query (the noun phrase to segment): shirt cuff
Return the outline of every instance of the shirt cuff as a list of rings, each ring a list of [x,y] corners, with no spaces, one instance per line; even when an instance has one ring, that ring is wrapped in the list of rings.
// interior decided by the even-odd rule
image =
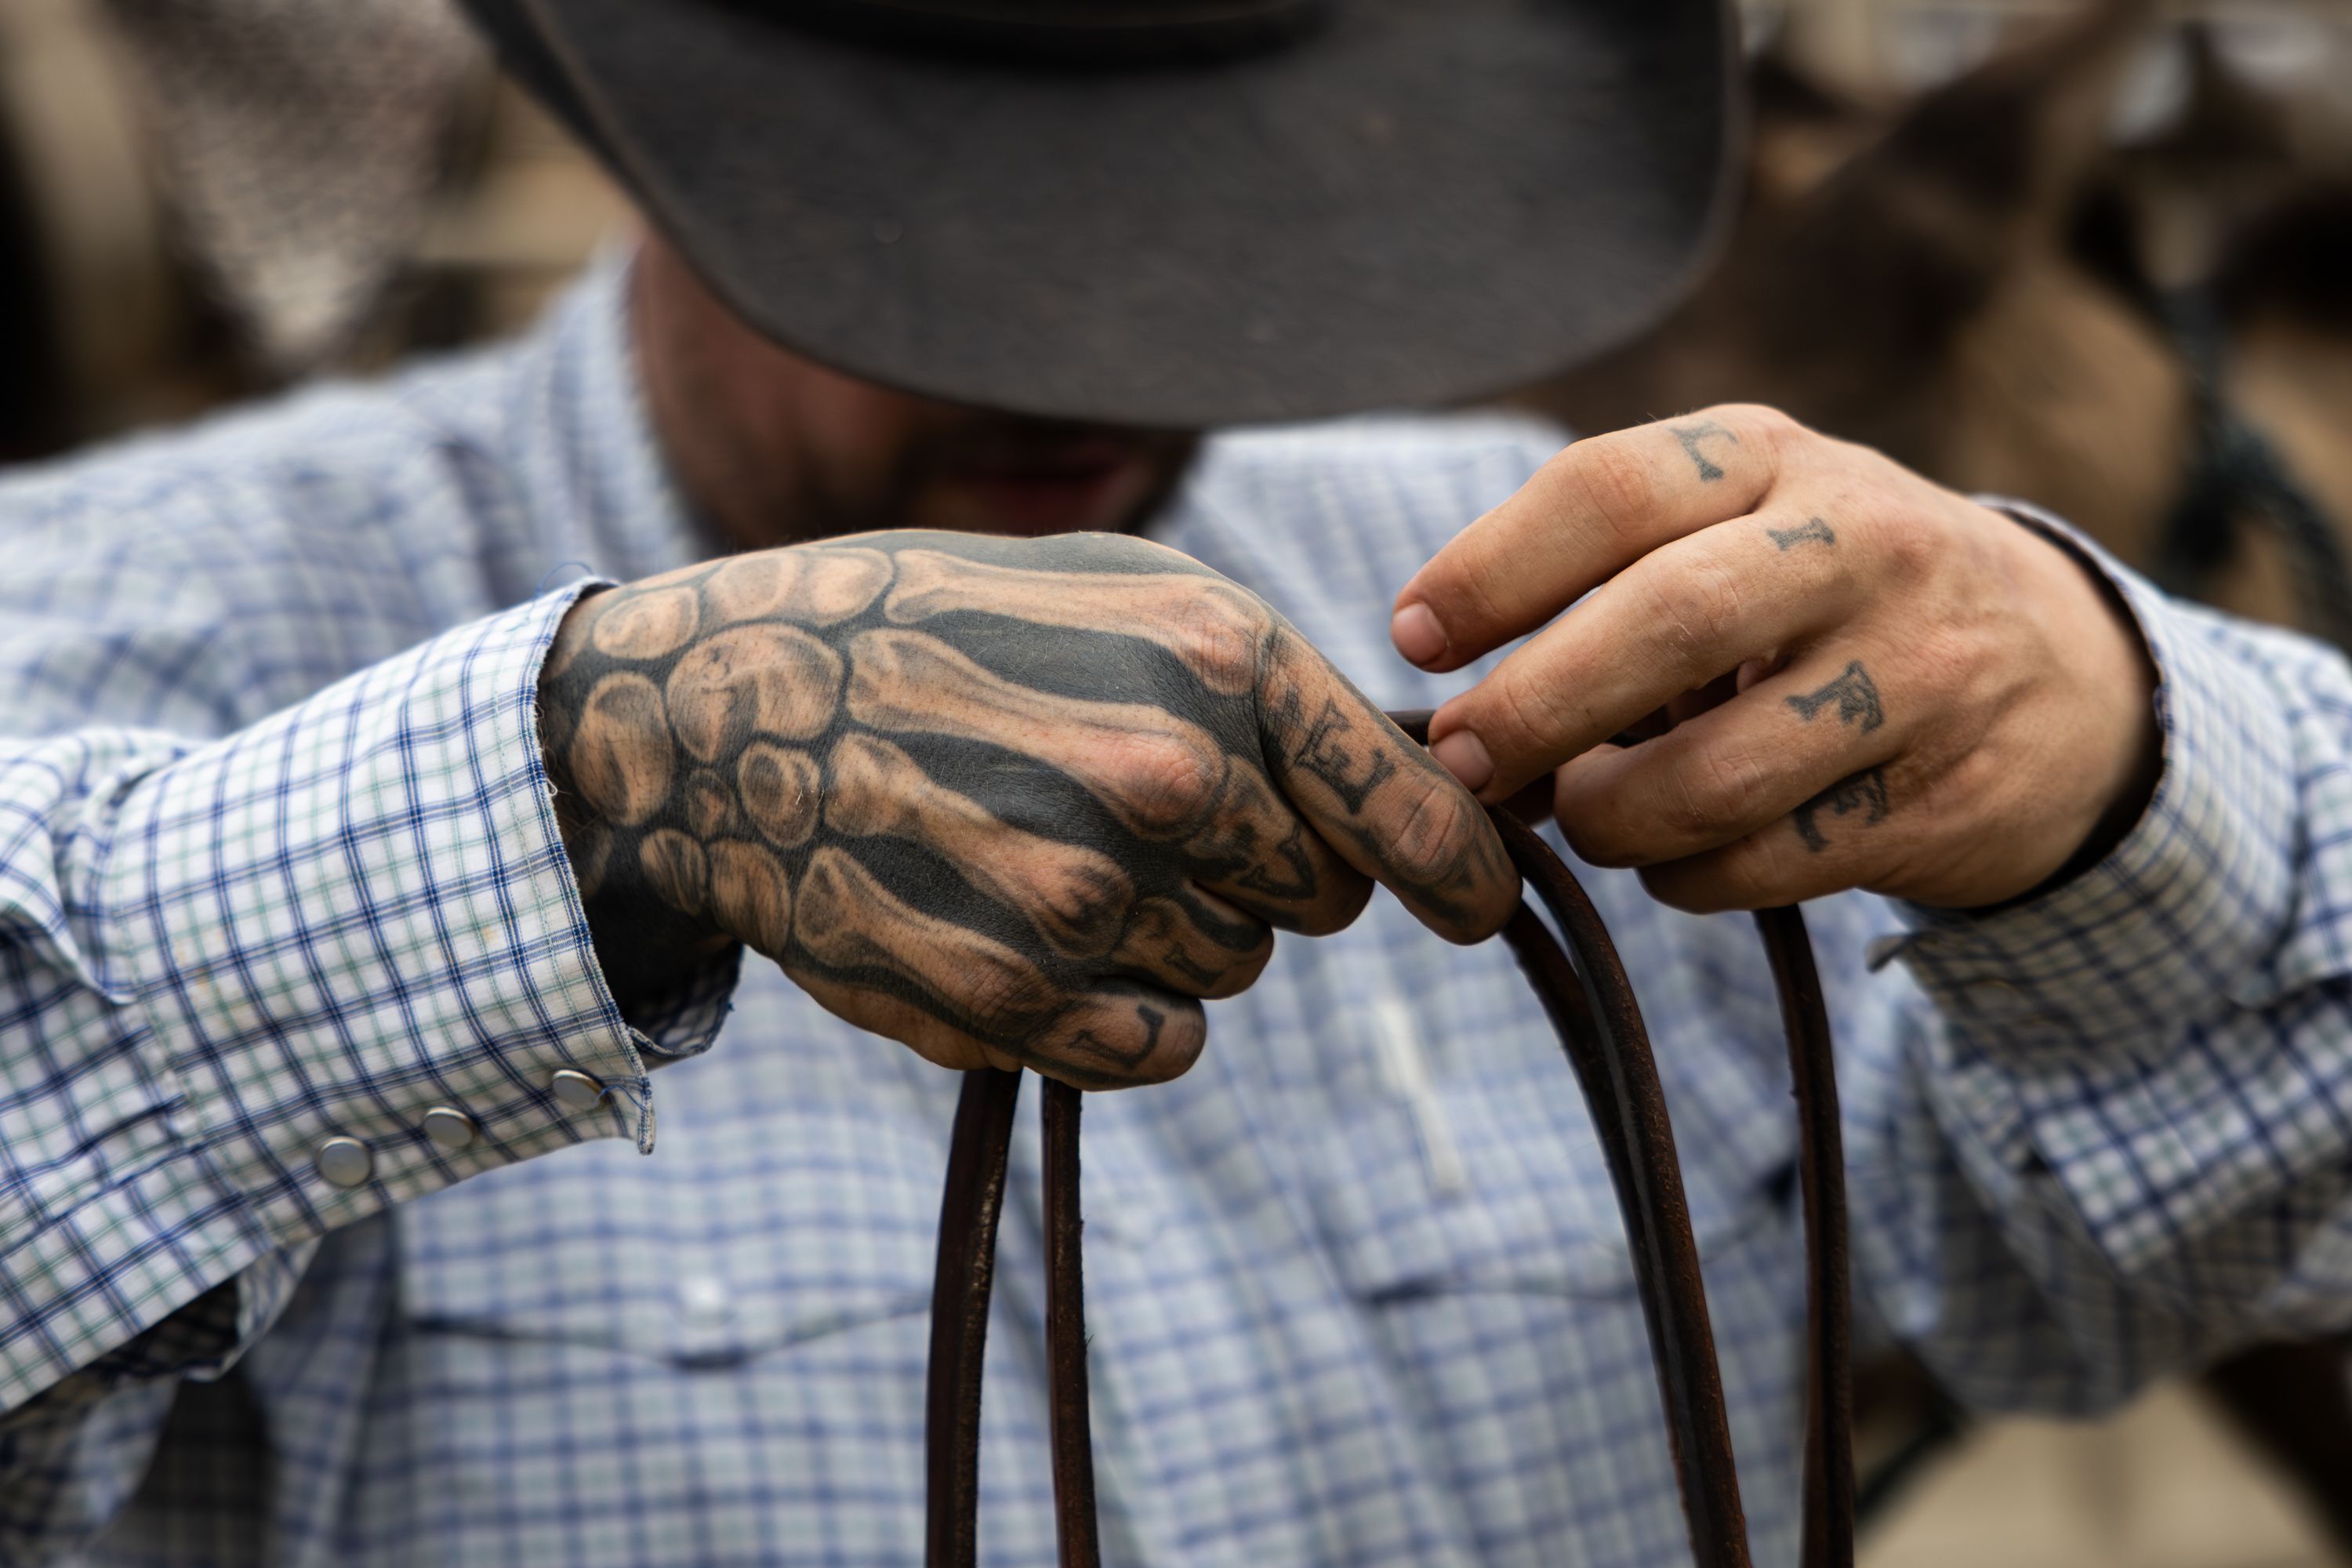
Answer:
[[[2133,616],[2159,676],[2156,700],[2163,746],[2160,781],[2143,816],[2106,858],[2051,892],[1987,915],[1900,905],[1908,931],[1874,954],[1874,967],[1897,955],[1957,1029],[1990,1040],[2095,1050],[2161,1050],[2186,1025],[2231,1005],[2258,1005],[2274,993],[2265,963],[2293,918],[2299,817],[2297,751],[2284,701],[2234,643],[2243,633],[2215,616],[2172,601],[2061,521],[2017,502],[1994,503],[2049,535],[2108,578]]]
[[[2177,1254],[2189,1237],[2239,1209],[2281,1179],[2265,1146],[2215,1147],[2213,1106],[2231,1098],[2233,1073],[2254,1083],[2277,1064],[2243,1062],[2219,1045],[2233,1015],[2268,1005],[2297,984],[2294,931],[2305,851],[2301,692],[2319,649],[2169,599],[2057,520],[2011,502],[2010,513],[2047,532],[2108,577],[2133,616],[2158,671],[2163,773],[2145,815],[2106,858],[2050,892],[1986,915],[1900,906],[1909,932],[1882,940],[1873,967],[1898,956],[1946,1022],[1927,1045],[1933,1094],[2010,1179],[2043,1180],[2113,1268],[2133,1276]]]
[[[676,1057],[707,1047],[729,1005],[740,949],[687,982],[659,1017],[625,1022],[604,982],[553,812],[534,721],[538,676],[556,627],[585,582],[437,638],[144,778],[126,802],[101,884],[158,1071],[176,1082],[192,1162],[169,1162],[152,1173],[168,1209],[187,1209],[189,1189],[232,1194],[249,1243],[274,1252],[474,1173],[587,1139],[625,1135],[649,1152],[655,1119],[644,1051]]]

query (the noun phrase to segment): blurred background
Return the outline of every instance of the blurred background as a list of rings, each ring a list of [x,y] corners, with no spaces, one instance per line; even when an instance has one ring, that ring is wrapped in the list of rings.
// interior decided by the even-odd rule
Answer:
[[[1754,0],[1746,7],[1755,115],[1741,207],[1715,272],[1678,312],[1607,357],[1516,395],[1589,432],[1734,397],[1770,401],[1962,489],[2017,494],[2053,507],[2178,590],[2352,644],[2352,0]],[[24,461],[323,374],[351,374],[516,330],[599,247],[625,237],[628,211],[593,166],[497,75],[443,0],[0,0],[0,461]],[[1899,1360],[1871,1365],[1862,1378],[1870,1567],[2300,1568],[2352,1563],[2352,1390],[2345,1345],[2270,1346],[2095,1425],[1963,1419]]]

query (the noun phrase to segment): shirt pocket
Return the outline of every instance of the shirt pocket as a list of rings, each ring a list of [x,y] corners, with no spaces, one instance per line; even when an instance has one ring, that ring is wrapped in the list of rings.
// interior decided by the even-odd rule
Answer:
[[[1344,1289],[1370,1303],[1396,1302],[1451,1292],[1501,1291],[1585,1299],[1629,1295],[1636,1278],[1613,1185],[1582,1094],[1566,1061],[1556,1059],[1447,1080],[1350,1111],[1329,1128],[1307,1156],[1307,1182],[1320,1236]],[[1702,1261],[1718,1252],[1783,1205],[1789,1178],[1786,1163],[1749,1154],[1680,1150],[1685,1193]]]
[[[909,1107],[863,1107],[844,1101],[782,1105],[772,1089],[761,1102],[699,1119],[665,1115],[662,1149],[649,1157],[619,1142],[583,1145],[482,1175],[406,1207],[401,1216],[404,1307],[412,1331],[590,1344],[688,1367],[726,1367],[857,1327],[929,1310],[945,1150],[943,1132]],[[696,1063],[666,1071],[665,1086]]]
[[[1409,1474],[1458,1520],[1475,1561],[1504,1565],[1558,1563],[1565,1539],[1622,1542],[1625,1562],[1669,1562],[1683,1552],[1672,1449],[1664,1431],[1647,1329],[1614,1190],[1580,1088],[1558,1055],[1431,1082],[1417,1095],[1355,1107],[1315,1143],[1308,1179],[1320,1242],[1360,1325],[1364,1365],[1411,1452]],[[1768,1392],[1784,1385],[1803,1296],[1784,1223],[1786,1180],[1763,1139],[1703,1142],[1682,1148],[1684,1186],[1706,1275],[1711,1317],[1729,1369],[1742,1450],[1770,1457],[1787,1426]]]

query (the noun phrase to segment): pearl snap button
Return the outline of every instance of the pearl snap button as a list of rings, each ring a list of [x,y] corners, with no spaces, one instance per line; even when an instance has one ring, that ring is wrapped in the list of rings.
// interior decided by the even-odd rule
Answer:
[[[367,1144],[349,1137],[338,1136],[323,1141],[315,1152],[315,1165],[320,1174],[330,1184],[344,1188],[355,1188],[364,1184],[370,1177],[373,1168],[373,1154]]]
[[[422,1119],[423,1130],[436,1146],[447,1152],[458,1152],[471,1145],[478,1130],[472,1118],[458,1109],[446,1105],[434,1107],[426,1111]]]
[[[600,1080],[587,1074],[572,1069],[558,1069],[551,1074],[548,1081],[549,1089],[564,1106],[576,1110],[593,1110],[602,1100],[604,1086]]]

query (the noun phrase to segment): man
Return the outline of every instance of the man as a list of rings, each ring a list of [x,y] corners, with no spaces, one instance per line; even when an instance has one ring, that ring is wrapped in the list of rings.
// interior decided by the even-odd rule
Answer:
[[[1720,167],[1726,20],[1714,6],[866,4],[751,7],[622,0],[481,0],[506,58],[630,180],[661,237],[590,279],[531,342],[13,480],[0,688],[0,1556],[11,1562],[905,1563],[919,1555],[925,1308],[953,1067],[1015,1062],[1103,1089],[1087,1113],[1088,1322],[1107,1557],[1130,1563],[1660,1563],[1685,1550],[1615,1202],[1574,1086],[1507,957],[1482,938],[1514,895],[1479,812],[1544,778],[1644,995],[1682,1149],[1761,1560],[1792,1553],[1803,1286],[1778,1018],[1745,922],[1689,913],[1816,897],[1811,914],[1841,1043],[1862,1304],[1972,1402],[2093,1409],[2245,1335],[2345,1321],[2352,1114],[2342,795],[2352,680],[2333,654],[2174,605],[2046,521],[1987,510],[1759,409],[1719,409],[1581,443],[1498,418],[1387,418],[1214,438],[1166,505],[1198,426],[1453,397],[1595,346],[1658,300],[1705,237]],[[1034,1141],[1021,1141],[1001,1241],[982,1526],[992,1562],[1050,1562]],[[1441,701],[1432,762],[1385,727],[1341,669],[1392,705]]]

